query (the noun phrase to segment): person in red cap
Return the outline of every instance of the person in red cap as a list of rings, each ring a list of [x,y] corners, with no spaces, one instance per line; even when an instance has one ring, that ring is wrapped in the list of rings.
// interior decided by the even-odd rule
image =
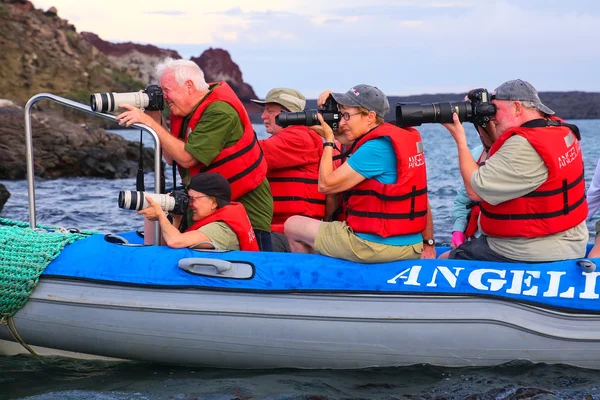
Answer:
[[[166,214],[156,202],[150,197],[145,198],[151,206],[137,212],[152,221],[158,220],[162,231],[162,237],[167,246],[174,248],[212,248],[223,250],[259,251],[258,244],[247,214],[241,203],[231,202],[231,188],[227,179],[216,173],[207,172],[198,174],[192,177],[188,186],[189,207],[192,212],[193,224],[183,233],[178,231],[183,215],[173,215],[173,224],[169,220]]]

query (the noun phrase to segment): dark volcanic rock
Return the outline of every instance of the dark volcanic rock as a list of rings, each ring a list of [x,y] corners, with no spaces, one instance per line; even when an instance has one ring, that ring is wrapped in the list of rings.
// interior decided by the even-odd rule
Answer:
[[[238,65],[233,62],[229,53],[222,49],[214,49],[210,48],[197,57],[192,57],[191,60],[198,64],[204,73],[207,82],[224,81],[229,84],[244,104],[248,113],[252,113],[261,112],[261,108],[249,100],[252,99],[258,99],[252,87],[243,81],[242,73]]]
[[[130,142],[115,134],[109,133],[99,128],[89,128],[67,121],[63,118],[52,113],[34,113],[32,119],[35,175],[47,179],[62,177],[86,176],[90,177],[117,178],[134,177],[137,171],[137,162],[139,154],[139,143]],[[0,161],[0,179],[24,179],[26,175],[26,153],[24,133],[24,110],[4,100],[0,100]],[[154,149],[143,148],[144,168],[151,172],[153,165]]]
[[[6,188],[3,184],[0,184],[0,213],[2,210],[4,205],[10,197],[10,194]]]

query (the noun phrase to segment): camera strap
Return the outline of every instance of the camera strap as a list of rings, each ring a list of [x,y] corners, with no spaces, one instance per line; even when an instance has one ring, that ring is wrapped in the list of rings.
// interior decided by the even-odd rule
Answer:
[[[139,191],[145,191],[144,177],[143,154],[143,149],[142,136],[143,132],[144,131],[140,130],[139,154],[138,169],[136,179],[136,190]]]
[[[521,125],[521,127],[530,128],[537,128],[557,126],[564,126],[569,128],[573,133],[579,141],[581,141],[581,137],[579,128],[576,125],[567,123],[558,120],[536,119],[527,122]]]
[[[172,170],[173,188],[174,190],[177,186],[176,184],[177,168],[177,163],[174,159],[172,162]]]

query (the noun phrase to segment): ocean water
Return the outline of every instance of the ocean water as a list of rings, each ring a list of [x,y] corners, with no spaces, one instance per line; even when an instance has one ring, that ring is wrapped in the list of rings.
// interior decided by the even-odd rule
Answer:
[[[561,365],[549,365],[518,362],[487,368],[448,368],[425,365],[352,371],[312,370],[250,370],[203,369],[130,362],[93,361],[58,357],[46,357],[43,364],[31,356],[0,356],[0,399],[204,399],[208,400],[259,399],[281,400],[294,399],[594,399],[600,399],[600,372]],[[135,190],[135,179],[110,180],[83,178],[48,180],[36,179],[37,223],[114,233],[140,228],[143,220],[134,212],[117,208],[117,198],[119,190]],[[451,232],[451,205],[460,178],[455,144],[449,133],[440,125],[430,124],[419,128],[424,141],[428,173],[428,182],[436,239],[442,243],[449,243]],[[586,184],[590,183],[600,152],[600,120],[575,120],[582,133],[582,146],[586,167]],[[0,217],[28,221],[27,181],[1,181],[12,194]],[[480,144],[475,131],[467,125],[470,147]],[[119,131],[127,139],[138,140],[140,131]],[[152,190],[153,174],[146,174],[146,190]],[[262,126],[255,125],[259,138],[266,135]],[[152,147],[151,139],[145,136],[144,143]]]

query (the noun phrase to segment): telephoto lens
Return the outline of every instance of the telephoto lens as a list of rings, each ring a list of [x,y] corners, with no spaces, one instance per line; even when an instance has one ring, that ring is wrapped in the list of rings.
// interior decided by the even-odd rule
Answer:
[[[117,93],[111,92],[113,93],[98,93],[90,95],[90,106],[93,111],[104,113],[110,113],[114,112],[123,104],[128,104],[140,109],[148,106],[149,102],[149,98],[147,94],[143,92]]]
[[[418,126],[424,123],[451,123],[453,120],[453,113],[457,112],[461,122],[467,121],[471,121],[472,115],[472,108],[471,103],[467,101],[455,102],[425,103],[423,104],[414,102],[402,103],[398,103],[396,110],[396,124],[399,126]]]
[[[146,195],[151,198],[160,205],[161,209],[167,212],[172,211],[175,207],[175,199],[173,196],[166,194],[158,194],[139,191],[119,191],[118,204],[119,208],[131,210],[140,210],[150,206],[146,199]]]
[[[276,116],[275,121],[277,125],[284,127],[295,125],[311,126],[319,123],[317,116],[317,110],[306,110],[299,112],[283,112]]]
[[[124,104],[128,104],[137,108],[152,111],[156,111],[163,110],[164,106],[164,97],[161,87],[157,85],[148,85],[144,91],[125,93],[95,93],[90,96],[90,106],[93,112],[110,113],[117,111],[120,106]]]

